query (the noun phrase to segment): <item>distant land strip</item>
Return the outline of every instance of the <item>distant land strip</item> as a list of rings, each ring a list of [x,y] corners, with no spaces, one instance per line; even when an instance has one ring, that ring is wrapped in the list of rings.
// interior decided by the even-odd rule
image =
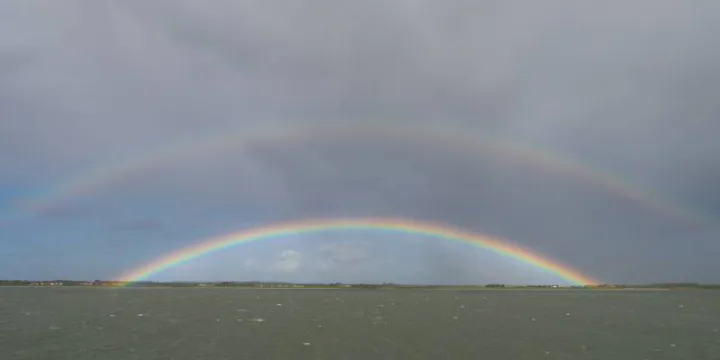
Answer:
[[[437,290],[472,290],[491,289],[495,290],[510,289],[585,289],[608,290],[662,290],[685,289],[720,289],[720,284],[707,284],[683,282],[679,283],[621,284],[577,285],[566,286],[553,284],[541,285],[521,285],[499,284],[436,285],[430,284],[423,285],[386,283],[305,283],[249,281],[241,282],[187,282],[183,281],[165,282],[144,281],[136,282],[94,280],[96,281],[70,280],[53,280],[43,281],[21,280],[0,280],[0,286],[56,287],[74,286],[83,287],[125,287],[129,288],[166,287],[199,288],[228,288],[261,289],[367,289],[390,290],[416,289]]]

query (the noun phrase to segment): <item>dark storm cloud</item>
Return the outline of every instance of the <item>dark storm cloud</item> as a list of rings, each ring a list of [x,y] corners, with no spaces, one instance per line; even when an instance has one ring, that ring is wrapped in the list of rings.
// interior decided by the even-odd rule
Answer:
[[[235,129],[271,119],[296,123],[319,118],[338,122],[393,118],[417,127],[428,121],[462,123],[469,131],[493,131],[570,153],[592,167],[609,169],[708,213],[720,214],[720,201],[717,197],[720,113],[715,94],[720,93],[720,54],[714,36],[720,29],[717,1],[613,1],[589,5],[558,1],[348,2],[327,1],[281,2],[217,0],[207,4],[190,1],[122,2],[68,1],[45,7],[27,2],[0,5],[0,177],[16,181],[56,183],[88,167],[100,166],[177,141]],[[680,224],[603,190],[555,174],[512,167],[497,158],[475,154],[459,154],[418,144],[360,139],[253,148],[232,158],[232,154],[163,167],[103,193],[108,205],[96,214],[122,203],[143,208],[176,202],[192,205],[194,217],[213,217],[222,210],[244,219],[366,215],[399,215],[442,221],[515,239],[520,243],[614,281],[640,281],[677,276],[712,280],[720,270],[710,254],[718,252],[717,230]],[[428,266],[452,279],[467,272],[457,254],[429,249]]]

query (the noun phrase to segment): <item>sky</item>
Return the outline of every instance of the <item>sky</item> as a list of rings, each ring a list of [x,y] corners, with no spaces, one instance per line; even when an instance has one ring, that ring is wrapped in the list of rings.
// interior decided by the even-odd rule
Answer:
[[[177,250],[215,236],[290,220],[347,217],[399,217],[434,222],[507,239],[602,281],[620,283],[667,281],[720,282],[720,170],[718,133],[720,129],[720,49],[715,44],[720,25],[720,4],[716,1],[607,1],[590,4],[566,1],[279,1],[58,1],[0,1],[0,279],[109,279]],[[248,244],[201,257],[152,276],[154,280],[250,280],[439,283],[561,283],[557,275],[485,250],[449,242],[367,230],[310,234]],[[596,176],[583,176],[532,159],[534,155],[569,157]],[[488,138],[529,149],[519,158],[504,146],[488,145]],[[608,179],[634,185],[629,193],[605,185]],[[664,211],[651,203],[662,198]]]

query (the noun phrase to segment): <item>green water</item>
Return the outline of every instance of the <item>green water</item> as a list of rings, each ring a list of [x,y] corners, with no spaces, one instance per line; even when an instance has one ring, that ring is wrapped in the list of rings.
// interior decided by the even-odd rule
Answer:
[[[689,360],[720,359],[720,291],[588,291],[584,290],[440,291],[281,290],[204,289],[22,288],[0,288],[0,359],[42,359],[65,360],[96,359],[387,359],[588,359],[633,360],[676,359]]]

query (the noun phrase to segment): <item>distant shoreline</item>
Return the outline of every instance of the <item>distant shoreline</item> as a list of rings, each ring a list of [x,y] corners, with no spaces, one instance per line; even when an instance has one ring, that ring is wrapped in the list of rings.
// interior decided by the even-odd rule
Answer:
[[[575,285],[541,284],[504,284],[500,283],[480,284],[443,285],[431,284],[419,285],[387,283],[294,283],[271,281],[266,282],[254,281],[193,282],[175,281],[164,282],[150,281],[113,281],[97,280],[93,281],[61,280],[33,281],[29,280],[0,280],[0,287],[78,287],[101,288],[210,288],[257,289],[308,290],[310,289],[341,290],[373,289],[378,290],[445,290],[468,291],[535,290],[574,290],[633,291],[649,291],[691,289],[720,289],[720,284],[680,283],[621,284]]]

